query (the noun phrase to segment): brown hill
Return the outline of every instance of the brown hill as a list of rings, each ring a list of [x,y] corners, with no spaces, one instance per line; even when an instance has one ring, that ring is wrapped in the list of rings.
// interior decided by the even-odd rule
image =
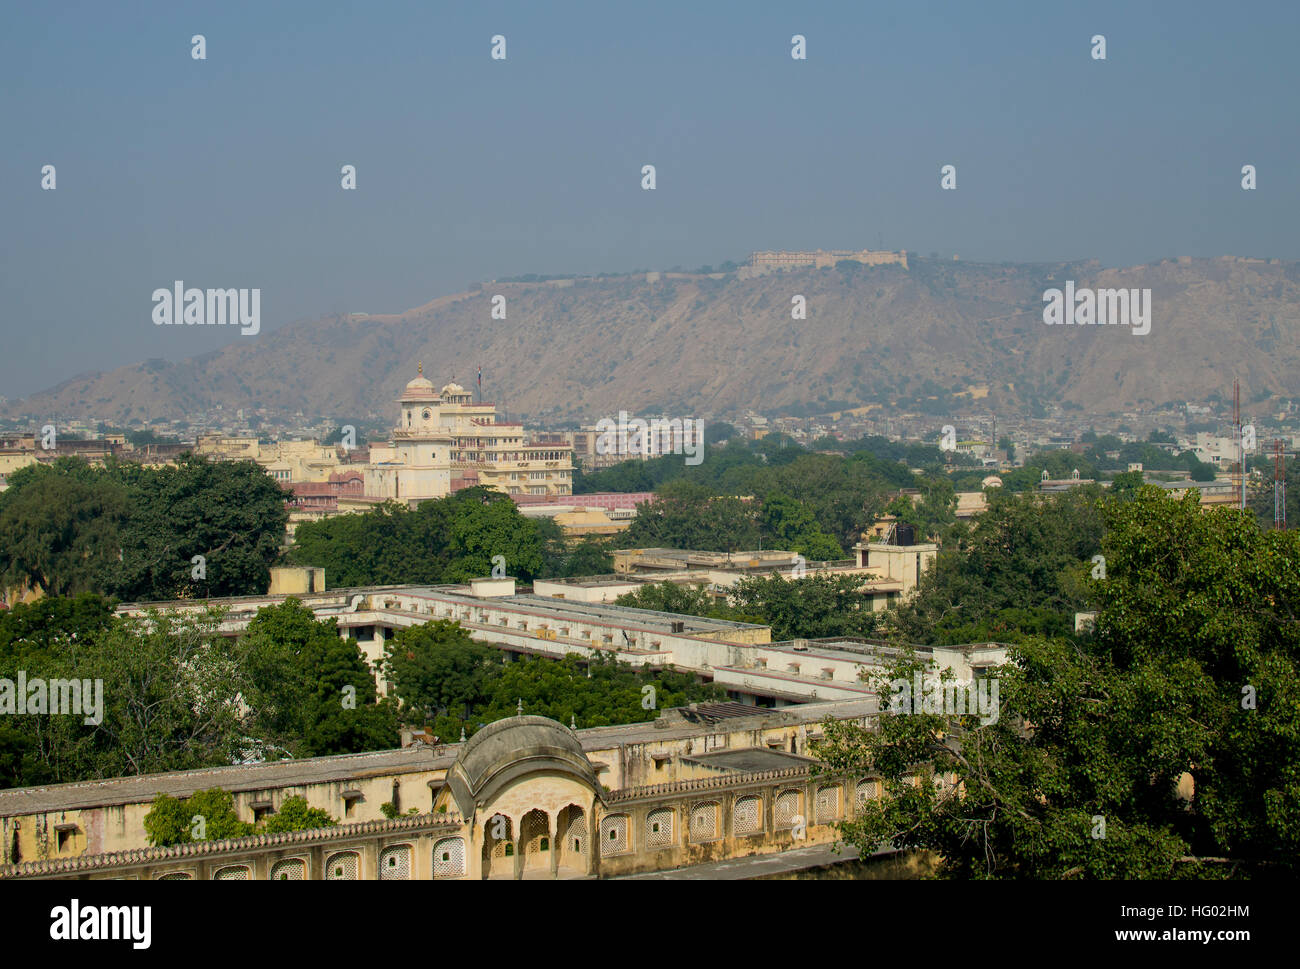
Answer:
[[[976,408],[1010,412],[1057,402],[1096,415],[1205,398],[1240,376],[1253,394],[1300,395],[1300,264],[1224,257],[1103,270],[1095,263],[1010,265],[915,261],[910,270],[892,267],[796,271],[755,278],[683,276],[648,283],[645,276],[609,277],[572,283],[493,283],[392,316],[333,317],[297,322],[178,364],[154,360],[104,373],[84,374],[5,408],[9,414],[53,414],[120,422],[255,406],[292,414],[386,418],[419,359],[436,384],[451,378],[471,387],[477,365],[485,370],[485,398],[507,402],[511,413],[543,420],[591,419],[620,410],[718,416],[750,408],[770,413],[801,405],[893,402],[900,408],[937,395],[950,411],[961,407],[945,395],[988,386]],[[1125,327],[1049,327],[1042,322],[1043,291],[1070,279],[1082,286],[1151,288],[1154,317],[1149,336],[1136,336]],[[808,319],[791,320],[791,296],[807,297]],[[507,320],[491,320],[491,296],[505,295]]]

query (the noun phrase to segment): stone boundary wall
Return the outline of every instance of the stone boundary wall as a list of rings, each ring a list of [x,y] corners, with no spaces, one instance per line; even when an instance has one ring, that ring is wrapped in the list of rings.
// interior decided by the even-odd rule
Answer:
[[[264,850],[322,846],[361,837],[394,833],[427,834],[443,829],[459,834],[464,822],[460,817],[450,814],[427,814],[403,818],[389,819],[292,832],[253,835],[237,838],[120,851],[56,860],[45,860],[0,866],[0,879],[67,875],[125,866],[158,865],[184,860]]]

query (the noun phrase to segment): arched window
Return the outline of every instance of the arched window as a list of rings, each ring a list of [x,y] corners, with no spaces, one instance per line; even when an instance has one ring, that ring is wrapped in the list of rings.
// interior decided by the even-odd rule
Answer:
[[[733,810],[733,828],[736,835],[750,835],[763,832],[762,817],[762,799],[758,796],[743,796],[736,800]]]
[[[825,823],[839,819],[840,811],[840,789],[838,785],[825,785],[817,791],[816,812],[816,823]]]
[[[411,876],[411,847],[407,845],[399,845],[385,848],[380,857],[380,880],[408,880]]]
[[[691,841],[698,842],[713,840],[718,837],[718,827],[719,805],[715,800],[694,805],[691,813],[690,836]]]
[[[435,878],[445,878],[462,876],[466,874],[465,852],[464,840],[460,837],[443,839],[435,843],[433,850],[433,870]]]
[[[306,880],[306,865],[304,859],[296,858],[283,860],[275,864],[271,869],[270,880]]]
[[[326,863],[326,880],[357,880],[359,876],[359,854],[355,852],[339,852],[330,856]]]
[[[674,842],[673,825],[673,811],[669,809],[660,809],[650,812],[647,818],[647,826],[646,843],[650,848],[671,846]]]
[[[776,826],[783,828],[789,828],[794,826],[794,819],[800,815],[800,792],[793,790],[787,790],[782,792],[777,796],[775,804]]]
[[[630,850],[629,831],[629,818],[625,813],[603,817],[600,823],[600,836],[601,854],[605,856],[616,855],[626,853]]]
[[[859,781],[856,787],[855,805],[859,808],[870,800],[877,800],[880,796],[880,786],[878,781],[869,779]]]

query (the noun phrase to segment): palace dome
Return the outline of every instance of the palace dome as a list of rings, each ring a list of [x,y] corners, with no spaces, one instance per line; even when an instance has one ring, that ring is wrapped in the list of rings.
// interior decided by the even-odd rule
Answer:
[[[567,775],[600,795],[601,789],[596,774],[574,732],[558,722],[544,717],[530,715],[505,718],[483,727],[468,740],[447,775],[447,782],[463,818],[472,816],[476,807],[484,805],[513,782],[533,774]]]
[[[421,363],[419,375],[407,383],[400,399],[404,401],[417,400],[437,400],[437,393],[433,384],[430,380],[423,376]]]
[[[454,382],[452,382],[444,386],[441,391],[443,396],[448,396],[456,394],[462,394],[466,392],[465,388]]]

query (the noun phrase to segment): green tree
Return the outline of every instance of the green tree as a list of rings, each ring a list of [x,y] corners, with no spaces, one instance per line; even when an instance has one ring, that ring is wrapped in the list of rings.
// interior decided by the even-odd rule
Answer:
[[[884,844],[931,849],[941,856],[945,875],[962,878],[1215,878],[1294,873],[1300,864],[1300,675],[1300,633],[1293,618],[1300,603],[1300,538],[1293,533],[1261,532],[1247,514],[1227,508],[1203,513],[1194,494],[1177,500],[1149,486],[1129,500],[1104,503],[1106,576],[1090,582],[1091,601],[1098,611],[1095,635],[1077,641],[1032,637],[1012,647],[1008,664],[991,673],[1000,686],[997,719],[891,710],[881,716],[877,733],[849,724],[830,724],[818,752],[829,772],[879,773],[888,796],[842,826],[845,839],[865,850]],[[881,691],[922,668],[918,659],[906,656],[878,679]],[[908,784],[908,775],[931,770],[957,775],[958,787]]]
[[[1143,473],[1138,471],[1117,473],[1112,480],[1110,495],[1116,499],[1127,500],[1135,496],[1137,492],[1145,484]]]
[[[336,826],[339,822],[323,809],[309,807],[305,797],[298,794],[284,800],[277,812],[269,816],[262,826],[262,831],[269,834],[295,831],[312,830]]]
[[[234,643],[216,632],[216,614],[129,619],[113,616],[110,603],[85,595],[75,600],[45,599],[0,618],[0,677],[15,679],[18,669],[45,679],[75,679],[82,684],[82,716],[42,713],[5,719],[0,726],[0,764],[5,784],[17,786],[226,765],[239,757],[248,740],[239,698],[246,685]]]
[[[844,636],[868,636],[875,630],[877,621],[870,594],[861,591],[861,578],[849,575],[814,575],[801,579],[788,580],[778,575],[751,577],[741,580],[730,593],[735,609],[740,613],[761,617],[761,621],[771,626],[773,638],[779,640]]]
[[[454,509],[451,528],[451,562],[444,575],[444,581],[462,582],[491,574],[494,556],[503,556],[508,574],[529,581],[543,573],[543,550],[541,537],[535,523],[523,517],[512,500],[507,496],[486,488],[476,487],[459,492],[447,500],[453,503]]]
[[[621,547],[665,547],[696,550],[733,551],[758,548],[759,539],[756,510],[752,503],[737,498],[714,496],[706,487],[685,482],[675,482],[662,488],[654,504],[641,506],[637,516],[620,540]]]
[[[103,473],[128,485],[134,506],[122,543],[123,557],[117,586],[110,591],[124,599],[153,601],[186,598],[263,594],[270,584],[270,567],[279,557],[288,518],[283,489],[254,462],[215,462],[185,454],[175,466],[156,469],[124,464],[108,466]]]
[[[280,604],[262,608],[250,623],[239,645],[250,685],[246,701],[252,715],[251,731],[270,748],[296,756],[320,756],[390,748],[396,742],[399,731],[394,703],[377,699],[373,673],[353,638],[341,639],[335,617],[319,621],[311,610],[292,597]]]
[[[475,642],[458,622],[447,620],[433,620],[422,625],[404,628],[386,643],[385,675],[393,684],[393,691],[401,700],[404,708],[427,720],[452,712],[461,717],[471,708],[486,701],[489,694],[488,682],[502,665],[503,653],[490,646]]]
[[[585,538],[575,544],[564,560],[562,575],[566,577],[601,575],[610,574],[614,571],[613,558],[605,541],[595,538]]]
[[[704,442],[709,445],[724,442],[738,436],[738,432],[733,425],[721,422],[715,422],[706,426],[704,432]]]
[[[218,632],[219,614],[211,612],[195,617],[151,611],[145,619],[120,619],[89,649],[70,652],[69,660],[82,677],[93,673],[103,679],[104,719],[94,728],[100,742],[96,768],[97,776],[154,773],[233,763],[247,742],[239,700],[247,685],[235,644]]]
[[[108,591],[114,586],[122,537],[128,518],[129,500],[127,491],[119,482],[82,473],[72,459],[62,459],[53,466],[35,466],[13,473],[8,490],[0,493],[0,586],[15,588],[27,585],[53,596]]]
[[[915,598],[886,614],[886,626],[903,639],[915,643],[950,644],[986,640],[1005,641],[1038,631],[1065,635],[1073,630],[1073,614],[1086,606],[1085,578],[1093,568],[1092,555],[1099,553],[1104,524],[1099,506],[1100,490],[1095,484],[1055,495],[1017,494],[998,489],[988,490],[989,505],[959,546],[941,550],[932,567],[922,576]]]
[[[805,556],[807,560],[822,561],[840,559],[843,555],[843,551],[833,538],[823,532],[820,525],[809,508],[797,500],[779,493],[772,493],[763,501],[760,513],[762,532],[769,546],[794,551]]]
[[[731,619],[736,618],[728,607],[714,598],[703,584],[681,584],[667,581],[660,583],[648,583],[631,592],[619,596],[614,602],[619,605],[665,612],[704,617]]]
[[[560,660],[545,658],[526,659],[501,666],[491,682],[492,692],[486,704],[476,707],[464,725],[470,733],[479,725],[515,715],[517,702],[522,699],[525,712],[584,727],[612,725],[654,720],[661,710],[700,701],[725,699],[725,694],[720,688],[698,682],[693,674],[636,668],[608,657],[584,658],[571,654]]]
[[[281,487],[253,462],[213,462],[185,454],[174,467],[153,468],[111,461],[101,469],[76,459],[61,459],[50,466],[37,466],[14,473],[9,490],[0,495],[0,584],[36,583],[51,595],[89,591],[137,601],[263,593],[269,584],[269,568],[279,555],[288,516]]]
[[[240,820],[234,809],[233,794],[218,787],[198,792],[182,800],[165,794],[158,794],[143,822],[150,845],[163,846],[192,843],[198,840],[221,840],[245,836],[254,833],[254,825]]]
[[[344,515],[301,525],[295,532],[296,547],[288,554],[294,564],[324,567],[331,588],[367,585],[461,582],[491,574],[494,556],[504,556],[508,573],[528,582],[554,568],[559,554],[555,544],[558,536],[551,522],[540,523],[523,517],[508,496],[482,487],[472,487],[442,499],[423,501],[414,512],[401,503],[390,502],[363,514]]]

